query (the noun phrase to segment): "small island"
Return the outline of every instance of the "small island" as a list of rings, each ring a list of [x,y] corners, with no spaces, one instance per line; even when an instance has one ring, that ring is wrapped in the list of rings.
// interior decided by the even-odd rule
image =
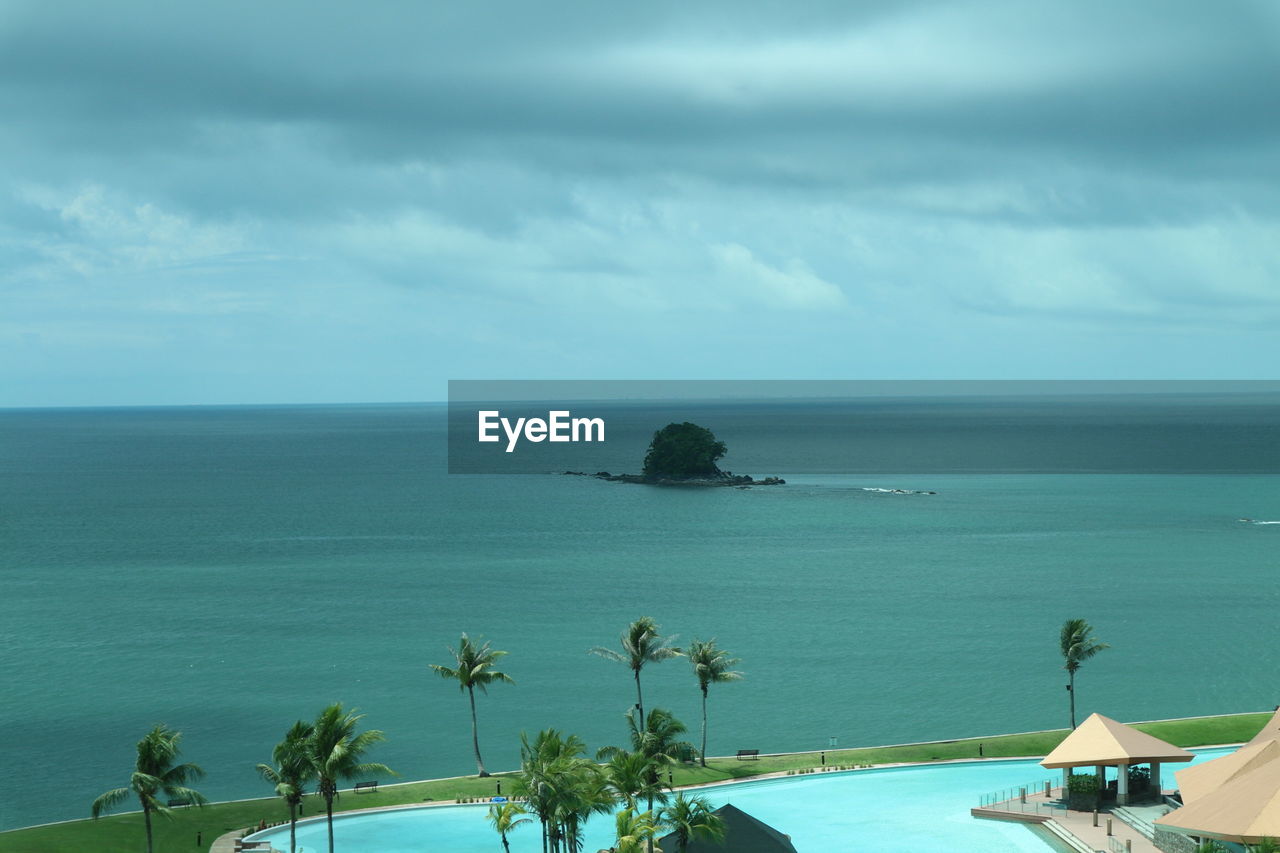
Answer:
[[[725,444],[717,439],[709,429],[690,422],[670,423],[655,433],[645,456],[642,474],[612,474],[604,470],[591,475],[584,472],[564,471],[566,475],[592,476],[609,481],[655,485],[710,486],[748,488],[759,485],[785,485],[783,478],[771,477],[757,480],[749,475],[735,475],[731,472],[721,471],[716,464],[727,452]]]

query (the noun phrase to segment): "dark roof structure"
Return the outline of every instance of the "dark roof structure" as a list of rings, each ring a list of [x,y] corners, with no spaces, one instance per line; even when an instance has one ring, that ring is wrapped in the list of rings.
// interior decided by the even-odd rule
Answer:
[[[701,839],[691,839],[686,848],[686,853],[798,853],[787,836],[729,803],[713,811],[726,823],[726,834],[723,842],[711,842]],[[658,843],[663,853],[678,853],[677,840],[674,833],[662,837]]]

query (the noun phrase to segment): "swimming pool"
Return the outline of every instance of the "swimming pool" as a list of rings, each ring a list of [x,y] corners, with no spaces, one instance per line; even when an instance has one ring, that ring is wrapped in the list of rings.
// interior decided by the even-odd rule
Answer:
[[[816,853],[856,849],[903,853],[946,850],[950,853],[1046,853],[1048,846],[1023,825],[971,818],[969,811],[983,793],[1043,779],[1058,778],[1058,772],[1044,770],[1035,760],[974,762],[808,775],[734,784],[701,790],[717,806],[729,802],[791,836],[799,853]],[[490,853],[501,849],[498,837],[486,821],[487,805],[463,805],[399,810],[334,818],[336,848],[342,853],[421,853],[426,850],[460,853]],[[298,825],[298,844],[308,853],[328,851],[324,818]],[[607,848],[613,842],[613,819],[609,816],[592,820],[587,829],[585,851]],[[509,836],[512,853],[541,853],[541,836],[536,823],[523,826]],[[288,850],[288,825],[251,836],[270,841],[279,849]],[[1232,750],[1197,750],[1197,761],[1210,759]],[[1173,785],[1171,775],[1165,775],[1165,787]]]

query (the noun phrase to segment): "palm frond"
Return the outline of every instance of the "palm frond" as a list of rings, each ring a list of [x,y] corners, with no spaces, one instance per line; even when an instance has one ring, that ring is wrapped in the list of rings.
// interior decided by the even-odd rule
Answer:
[[[1108,644],[1100,642],[1092,634],[1093,628],[1086,620],[1077,618],[1065,620],[1060,633],[1060,651],[1064,660],[1064,668],[1070,672],[1076,672],[1082,662],[1091,658],[1101,651],[1110,648]]]
[[[100,815],[113,809],[127,799],[132,790],[126,787],[109,790],[94,800],[91,809],[92,818],[97,819]]]

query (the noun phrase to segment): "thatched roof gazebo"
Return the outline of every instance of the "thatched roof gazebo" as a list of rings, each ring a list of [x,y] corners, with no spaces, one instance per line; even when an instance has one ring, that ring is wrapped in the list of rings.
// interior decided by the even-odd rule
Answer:
[[[1069,778],[1073,767],[1096,767],[1101,781],[1105,767],[1114,766],[1118,768],[1117,785],[1117,804],[1124,805],[1129,802],[1128,769],[1135,765],[1148,764],[1151,768],[1151,784],[1156,791],[1160,791],[1160,767],[1163,763],[1192,761],[1193,754],[1160,739],[1102,715],[1094,713],[1065,738],[1040,764],[1047,769],[1064,769],[1064,788],[1069,788]]]

